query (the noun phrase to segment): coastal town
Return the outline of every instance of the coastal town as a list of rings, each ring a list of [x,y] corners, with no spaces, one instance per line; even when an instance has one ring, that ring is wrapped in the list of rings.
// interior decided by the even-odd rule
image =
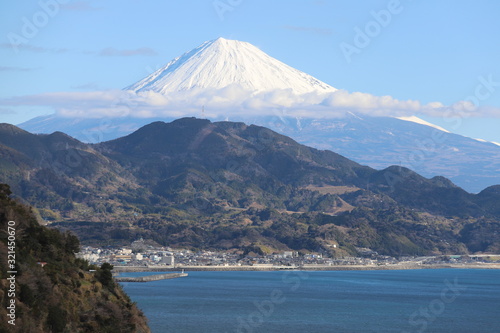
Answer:
[[[451,255],[429,256],[408,256],[397,258],[378,254],[377,252],[364,248],[357,249],[360,254],[359,257],[332,258],[320,253],[311,253],[303,254],[296,251],[284,251],[279,253],[265,254],[259,254],[251,252],[245,254],[225,251],[194,251],[186,249],[174,249],[167,247],[156,247],[147,244],[140,238],[128,247],[106,248],[100,248],[88,246],[82,246],[81,251],[77,255],[81,258],[88,260],[90,264],[100,265],[106,262],[118,267],[132,267],[148,269],[203,269],[246,268],[251,267],[255,269],[276,269],[297,268],[312,269],[316,268],[365,267],[393,268],[409,266],[415,267],[420,266],[467,265],[478,265],[482,267],[495,267],[500,259],[500,255]]]

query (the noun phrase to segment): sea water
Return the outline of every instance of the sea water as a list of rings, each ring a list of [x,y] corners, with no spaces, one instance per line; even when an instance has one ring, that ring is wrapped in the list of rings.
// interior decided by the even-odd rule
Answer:
[[[293,333],[316,332],[451,332],[455,333],[500,332],[500,270],[458,269],[433,269],[425,270],[347,271],[200,272],[190,272],[188,277],[144,283],[122,283],[123,288],[149,319],[149,324],[153,333],[214,332],[267,332]],[[155,273],[129,273],[122,276],[150,275]]]

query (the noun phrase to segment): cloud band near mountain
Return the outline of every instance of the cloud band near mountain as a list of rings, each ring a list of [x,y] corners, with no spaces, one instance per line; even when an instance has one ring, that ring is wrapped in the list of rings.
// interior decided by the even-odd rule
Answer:
[[[250,92],[233,85],[220,89],[193,89],[188,92],[178,92],[173,95],[165,95],[151,91],[135,93],[131,91],[113,90],[86,92],[58,92],[9,98],[0,100],[0,105],[21,107],[28,106],[49,107],[61,116],[85,118],[116,117],[169,117],[198,116],[203,108],[206,117],[226,117],[248,115],[262,116],[274,114],[277,110],[288,115],[306,118],[339,118],[350,112],[362,115],[401,117],[410,116],[416,114],[448,118],[481,116],[486,117],[497,117],[500,113],[497,107],[476,106],[469,101],[463,101],[447,106],[439,102],[423,104],[415,100],[399,100],[389,96],[376,96],[365,93],[342,90],[324,94],[312,93],[298,95],[287,89],[264,92]]]

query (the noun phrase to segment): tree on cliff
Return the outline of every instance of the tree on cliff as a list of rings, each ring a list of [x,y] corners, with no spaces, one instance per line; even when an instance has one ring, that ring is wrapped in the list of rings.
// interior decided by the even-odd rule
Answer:
[[[28,207],[22,205],[11,199],[9,186],[0,183],[0,304],[15,304],[14,316],[15,326],[2,319],[0,323],[0,332],[24,333],[29,332],[53,333],[58,332],[123,332],[146,333],[150,332],[144,315],[123,291],[118,284],[114,283],[109,266],[105,266],[94,274],[88,271],[88,261],[74,257],[79,248],[78,238],[70,233],[64,233],[40,225]],[[11,283],[7,279],[7,272],[13,270],[7,265],[8,251],[15,252],[15,282]],[[0,317],[9,319],[6,306],[1,306]],[[10,241],[15,237],[15,247]]]

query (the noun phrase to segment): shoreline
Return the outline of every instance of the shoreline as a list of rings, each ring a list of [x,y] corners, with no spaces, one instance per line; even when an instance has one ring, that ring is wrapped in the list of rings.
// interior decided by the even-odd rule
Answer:
[[[169,266],[115,266],[113,271],[118,273],[123,272],[157,272],[190,271],[289,271],[293,270],[308,271],[358,271],[381,270],[405,270],[428,269],[500,269],[500,264],[450,264],[428,265],[420,265],[403,264],[399,265],[342,265],[336,266],[318,265],[292,266],[177,266],[173,267]]]

